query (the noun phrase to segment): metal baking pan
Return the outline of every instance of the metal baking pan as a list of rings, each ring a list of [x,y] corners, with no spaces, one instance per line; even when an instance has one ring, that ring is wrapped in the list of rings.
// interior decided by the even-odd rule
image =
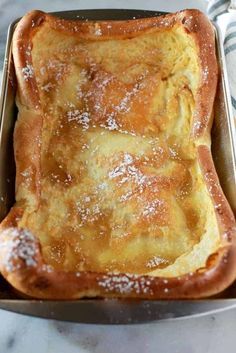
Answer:
[[[157,321],[157,320],[182,318],[205,315],[236,307],[236,283],[215,298],[199,300],[158,300],[151,301],[145,300],[101,299],[85,299],[74,301],[48,301],[25,299],[20,298],[0,275],[0,308],[24,314],[47,318],[85,323],[114,324],[125,324]],[[212,132],[212,152],[215,164],[222,187],[235,214],[236,212],[236,141],[234,121],[231,109],[231,104],[222,42],[218,28],[215,26],[218,59],[220,70],[220,75],[215,106],[215,117]],[[14,202],[14,196],[15,168],[13,152],[13,129],[17,114],[17,110],[15,106],[15,84],[14,70],[11,55],[11,41],[17,19],[9,28],[3,72],[3,77],[0,104],[1,123],[0,138],[0,222],[5,216]],[[98,9],[100,10],[82,10],[52,13],[58,16],[71,19],[83,19],[102,20],[127,19],[156,16],[164,14],[160,12],[139,10]]]

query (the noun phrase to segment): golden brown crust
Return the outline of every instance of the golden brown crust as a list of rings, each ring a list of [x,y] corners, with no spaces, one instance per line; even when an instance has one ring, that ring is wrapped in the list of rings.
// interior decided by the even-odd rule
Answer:
[[[199,59],[202,70],[201,78],[202,82],[199,88],[197,104],[195,112],[193,128],[193,136],[197,138],[201,137],[207,130],[210,131],[212,123],[213,113],[212,111],[216,92],[218,72],[218,68],[214,43],[215,37],[214,28],[201,12],[199,12],[198,16],[193,15],[191,24],[189,24],[187,19],[183,19],[186,29],[190,31],[196,42],[199,49]]]
[[[16,164],[16,199],[18,199],[17,190],[20,183],[25,179],[28,190],[31,194],[35,195],[35,204],[39,196],[40,170],[40,149],[42,121],[42,114],[37,84],[34,75],[31,52],[32,48],[32,38],[39,25],[45,20],[45,14],[39,11],[32,11],[25,16],[18,24],[13,36],[12,47],[16,75],[18,87],[16,101],[24,108],[24,120],[19,114],[14,131],[14,149]],[[26,174],[23,173],[30,166]]]
[[[23,18],[18,24],[13,36],[12,47],[13,54],[14,58],[14,62],[18,85],[18,97],[20,104],[33,109],[37,111],[40,107],[39,95],[36,81],[34,77],[32,62],[31,50],[32,46],[32,39],[35,33],[40,25],[45,19],[45,14],[39,11],[33,11],[24,16]]]
[[[224,195],[220,185],[219,181],[214,165],[210,151],[208,147],[201,144],[198,148],[198,156],[202,170],[203,175],[210,194],[215,208],[219,223],[220,228],[223,233],[227,232],[235,227],[235,219],[232,211],[225,196]]]
[[[68,272],[51,270],[42,260],[39,244],[30,232],[15,228],[9,228],[2,232],[1,237],[1,248],[0,257],[1,271],[5,278],[18,290],[25,294],[36,298],[53,299],[76,299],[82,297],[93,297],[97,296],[114,297],[135,297],[153,299],[181,299],[198,298],[210,296],[220,292],[226,288],[235,278],[235,263],[236,253],[235,238],[236,230],[234,226],[227,228],[223,228],[221,235],[225,245],[216,253],[211,255],[205,267],[193,273],[173,278],[163,278],[126,274],[118,274],[110,273],[104,274],[92,272]]]
[[[41,139],[40,137],[42,125],[42,120],[41,115],[35,112],[25,109],[23,116],[25,118],[21,118],[21,114],[19,114],[18,119],[15,126],[14,135],[14,149],[16,164],[16,201],[21,198],[21,196],[18,191],[18,186],[25,184],[25,191],[27,196],[35,195],[35,199],[34,203],[36,208],[39,199],[40,189],[40,147]]]
[[[165,278],[125,274],[85,272],[66,272],[53,270],[43,262],[40,245],[34,236],[28,231],[17,228],[14,219],[22,216],[22,205],[15,206],[1,225],[0,270],[5,278],[18,290],[32,297],[50,299],[74,299],[86,296],[157,298],[197,298],[213,295],[225,289],[236,278],[236,231],[234,217],[220,187],[208,146],[198,146],[198,158],[217,216],[221,239],[221,246],[217,253],[211,255],[206,263],[206,267],[189,274],[174,278]],[[192,133],[195,139],[207,135],[211,126],[212,109],[215,95],[217,79],[217,64],[215,56],[213,27],[202,13],[196,10],[186,10],[175,14],[161,17],[128,21],[106,21],[98,23],[60,20],[39,11],[34,11],[25,16],[18,25],[14,35],[13,44],[13,52],[18,84],[18,101],[20,105],[25,107],[24,118],[19,117],[15,132],[15,151],[17,163],[17,186],[25,179],[28,190],[29,198],[32,194],[36,196],[33,204],[36,210],[40,191],[40,137],[43,118],[40,103],[36,79],[33,72],[31,51],[27,51],[27,47],[32,47],[32,39],[38,29],[45,21],[49,23],[51,27],[69,35],[89,40],[103,40],[108,37],[117,38],[131,38],[146,31],[167,29],[171,29],[175,24],[180,23],[184,26],[185,30],[193,36],[199,49],[199,60],[202,71],[202,82],[199,86],[197,104]],[[31,165],[30,176],[23,175],[27,165]],[[99,26],[102,36],[96,35]]]

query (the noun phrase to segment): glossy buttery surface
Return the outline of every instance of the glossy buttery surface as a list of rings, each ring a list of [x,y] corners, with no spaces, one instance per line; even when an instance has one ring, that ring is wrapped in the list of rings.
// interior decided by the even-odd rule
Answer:
[[[26,209],[18,226],[30,229],[40,240],[45,261],[57,269],[107,272],[113,271],[164,276],[175,276],[192,271],[204,265],[207,257],[219,247],[218,231],[214,209],[200,171],[196,154],[196,143],[191,136],[191,131],[197,90],[200,80],[200,72],[197,47],[192,37],[187,35],[181,27],[175,27],[171,30],[143,33],[133,38],[95,41],[86,41],[60,33],[57,40],[58,33],[45,25],[33,38],[32,60],[44,112],[41,155],[41,196],[39,209],[35,212]],[[30,75],[30,68],[26,68],[25,75]],[[30,169],[23,172],[30,178]],[[97,33],[98,38],[101,30],[98,24]]]

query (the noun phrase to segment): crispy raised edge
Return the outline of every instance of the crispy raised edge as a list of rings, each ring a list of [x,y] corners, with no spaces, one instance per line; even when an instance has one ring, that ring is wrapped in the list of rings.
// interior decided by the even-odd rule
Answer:
[[[0,270],[4,277],[19,291],[32,297],[50,299],[74,299],[86,296],[125,297],[156,298],[198,298],[213,295],[225,289],[236,278],[236,233],[234,216],[221,189],[211,156],[211,152],[207,146],[199,146],[198,151],[199,161],[205,181],[215,207],[221,238],[221,245],[216,253],[211,255],[206,263],[206,267],[180,277],[168,278],[120,274],[115,275],[110,273],[82,272],[78,273],[58,271],[50,271],[43,261],[40,245],[37,239],[32,235],[30,241],[35,250],[32,256],[34,261],[32,266],[27,265],[23,255],[19,253],[13,260],[14,270],[9,272],[6,265],[6,261],[11,255],[11,247],[16,245],[16,254],[24,240],[24,230],[16,228],[16,219],[21,217],[23,209],[15,206],[1,225]],[[18,104],[34,110],[38,119],[42,119],[39,97],[35,77],[25,81],[22,77],[22,70],[27,64],[32,65],[32,58],[26,57],[25,49],[28,45],[32,45],[32,36],[45,21],[49,21],[52,27],[72,35],[82,35],[87,38],[101,40],[109,35],[116,38],[131,37],[150,29],[167,29],[181,22],[187,32],[193,36],[199,48],[199,60],[202,70],[202,80],[204,80],[204,68],[208,68],[208,79],[200,85],[198,96],[193,137],[197,138],[208,133],[210,129],[213,103],[216,89],[217,75],[217,64],[214,58],[214,34],[212,26],[203,14],[196,10],[186,10],[175,14],[154,18],[126,21],[104,21],[99,23],[104,34],[102,37],[95,37],[92,31],[93,24],[84,22],[66,21],[54,18],[39,11],[35,11],[28,14],[21,20],[15,32],[13,42],[13,52],[18,82]],[[111,23],[111,30],[107,30],[107,23]],[[14,233],[14,243],[10,242]],[[130,284],[127,290],[127,279]]]
[[[39,202],[40,190],[40,156],[41,134],[43,119],[43,113],[41,107],[39,94],[36,80],[34,75],[31,51],[32,47],[32,39],[35,33],[44,21],[46,16],[43,12],[37,11],[32,11],[24,16],[18,23],[13,35],[12,46],[12,50],[17,81],[17,89],[16,102],[19,109],[18,117],[15,125],[14,134],[14,150],[16,165],[16,200],[22,196],[18,194],[19,185],[24,182],[27,187],[26,193],[29,201],[29,197],[33,202],[32,207],[37,208]],[[29,71],[23,72],[23,70],[33,70]],[[30,76],[25,78],[24,75]]]
[[[15,70],[17,78],[17,100],[19,104],[28,108],[28,109],[39,110],[40,108],[40,102],[38,89],[35,77],[32,72],[32,76],[25,80],[22,69],[29,69],[33,67],[31,51],[32,45],[32,41],[33,37],[40,26],[45,20],[46,14],[40,11],[32,11],[24,16],[18,23],[13,35],[12,44],[12,48]]]
[[[216,92],[218,76],[218,66],[215,47],[215,31],[213,26],[204,14],[196,10],[188,10],[189,15],[182,18],[182,22],[184,25],[187,32],[189,31],[194,39],[198,49],[199,50],[198,55],[199,64],[201,69],[201,80],[197,94],[197,98],[195,111],[193,119],[192,132],[192,137],[195,139],[199,138],[210,133],[213,120],[213,109]]]

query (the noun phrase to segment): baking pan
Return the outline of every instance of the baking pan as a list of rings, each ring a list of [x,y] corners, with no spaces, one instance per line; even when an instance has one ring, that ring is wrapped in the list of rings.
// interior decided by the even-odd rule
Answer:
[[[155,300],[149,301],[145,300],[109,299],[83,299],[75,301],[48,301],[25,299],[19,298],[12,288],[0,276],[0,308],[24,314],[47,318],[84,323],[117,324],[126,324],[148,322],[166,319],[172,320],[179,318],[198,316],[217,312],[236,307],[236,283],[219,296],[210,299],[194,300]],[[235,151],[236,143],[235,129],[231,106],[222,41],[220,36],[219,29],[215,26],[218,59],[220,70],[220,75],[215,106],[215,117],[212,130],[212,153],[219,178],[225,194],[235,214],[236,212],[236,155]],[[15,83],[14,70],[11,55],[11,41],[17,19],[9,28],[3,72],[3,76],[0,106],[1,121],[0,140],[0,222],[5,216],[14,202],[15,166],[13,152],[13,129],[17,114],[17,110],[15,106]],[[52,13],[60,17],[71,19],[110,20],[123,20],[135,18],[158,16],[163,12],[136,10],[98,9],[100,10],[82,10]]]

